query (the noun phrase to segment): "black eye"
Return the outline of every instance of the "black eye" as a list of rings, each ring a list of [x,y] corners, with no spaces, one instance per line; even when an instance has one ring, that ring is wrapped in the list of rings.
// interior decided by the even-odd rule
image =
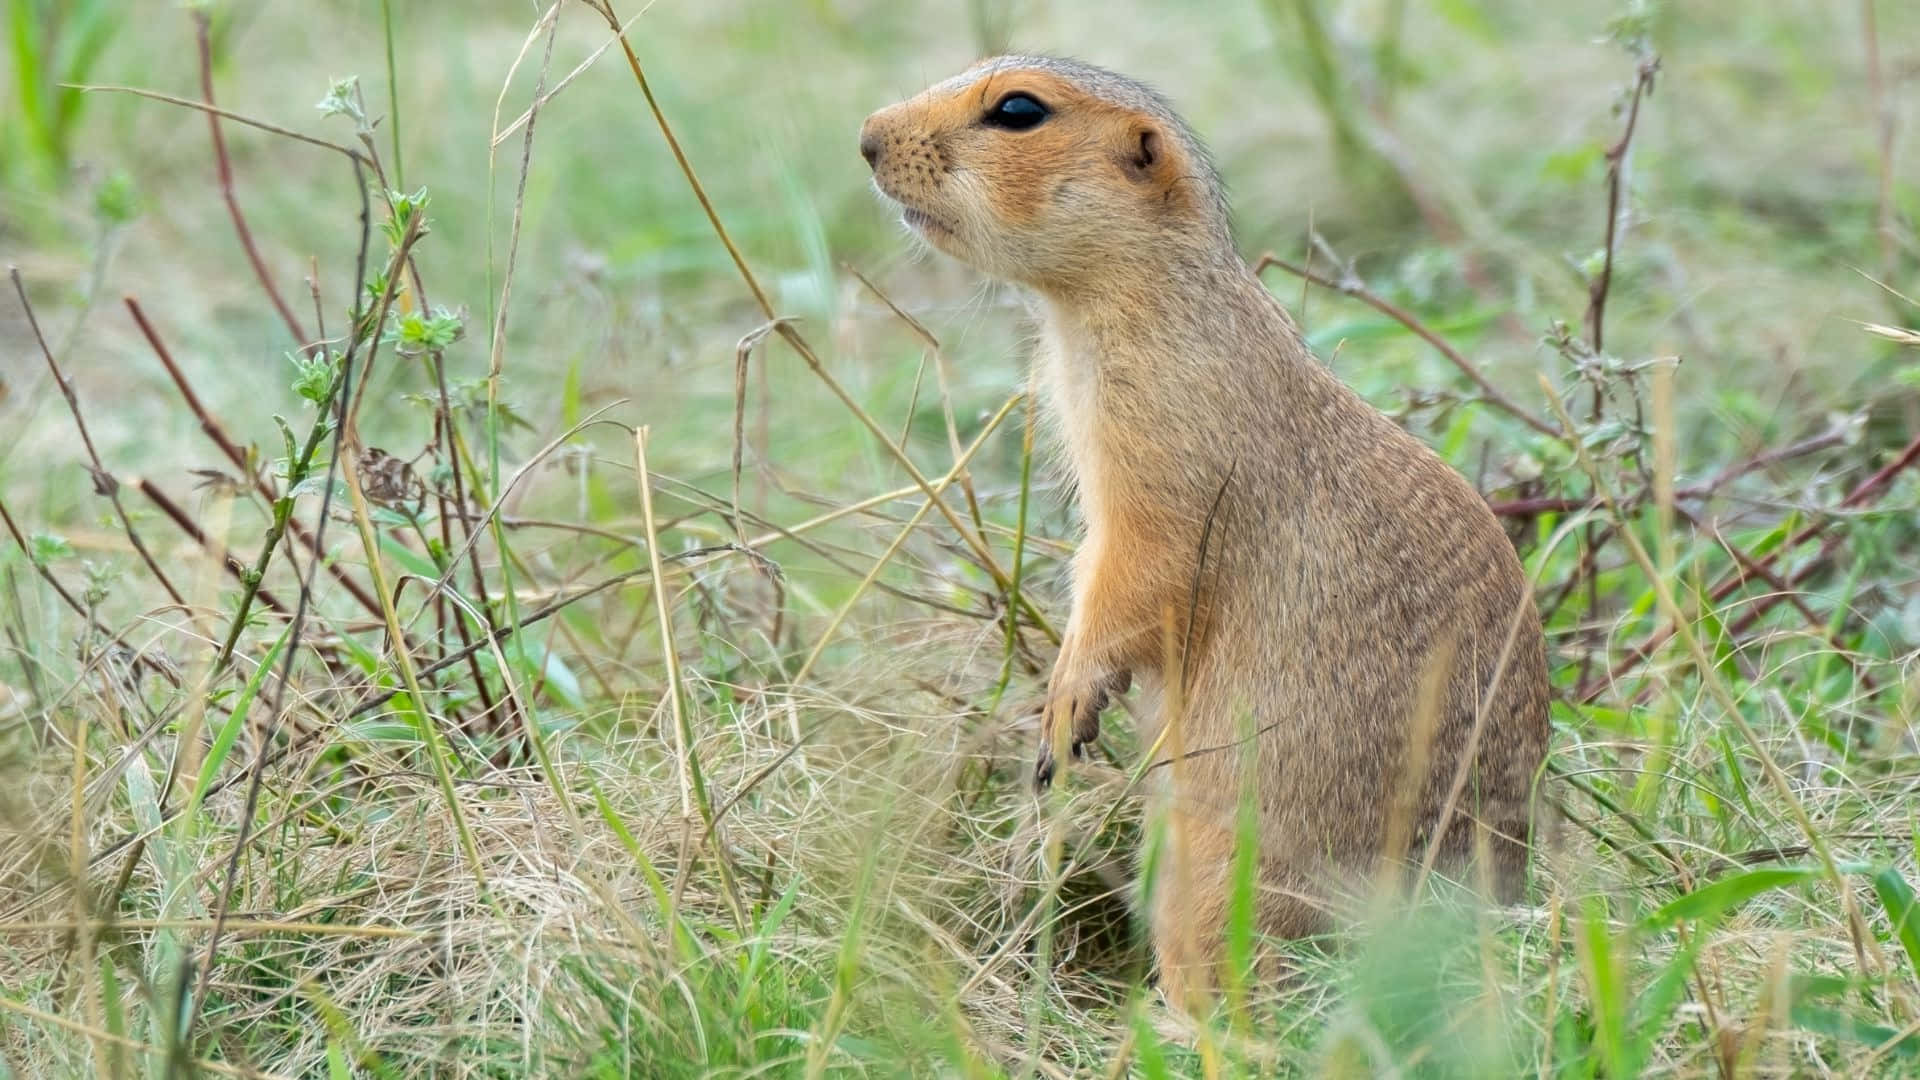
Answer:
[[[1038,100],[1025,93],[1013,93],[1004,98],[983,117],[983,122],[989,126],[1018,131],[1033,128],[1042,122],[1051,114],[1049,109]]]

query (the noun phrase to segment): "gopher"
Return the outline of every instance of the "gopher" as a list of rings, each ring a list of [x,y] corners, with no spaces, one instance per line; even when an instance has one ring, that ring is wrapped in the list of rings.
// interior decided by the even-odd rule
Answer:
[[[1030,293],[1038,327],[1037,374],[1086,529],[1074,559],[1072,610],[1048,684],[1034,778],[1042,788],[1094,738],[1110,696],[1137,686],[1167,857],[1145,897],[1161,984],[1176,1005],[1217,984],[1242,798],[1258,817],[1258,929],[1277,938],[1308,936],[1328,928],[1335,889],[1429,860],[1511,903],[1522,888],[1536,805],[1534,784],[1548,745],[1548,678],[1542,629],[1517,553],[1476,489],[1425,445],[1364,401],[1311,355],[1295,322],[1235,250],[1224,187],[1202,143],[1159,94],[1137,81],[1087,64],[1054,58],[1003,55],[868,117],[859,144],[879,190],[931,247]]]

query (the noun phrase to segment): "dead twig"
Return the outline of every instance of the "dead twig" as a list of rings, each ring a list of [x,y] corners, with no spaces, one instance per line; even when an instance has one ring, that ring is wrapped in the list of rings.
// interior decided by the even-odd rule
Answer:
[[[120,93],[196,110],[213,117],[228,120],[313,146],[337,152],[365,167],[374,167],[375,163],[360,152],[350,147],[208,103],[145,88],[105,84],[61,84],[62,88],[87,93]]]
[[[988,548],[984,536],[966,527],[950,506],[934,492],[933,483],[894,439],[889,436],[826,367],[808,341],[787,321],[780,321],[766,292],[731,238],[660,107],[638,59],[609,0],[588,0],[618,35],[631,70],[670,151],[714,231],[767,321],[776,323],[776,332],[799,354],[810,370],[886,449],[957,534],[980,565],[1004,594],[1012,596],[1011,580]],[[1017,601],[1031,623],[1057,645],[1061,636],[1027,596],[1021,595]]]
[[[9,274],[35,340],[69,410],[88,458],[95,493],[109,500],[129,542],[174,604],[184,609],[188,604],[144,543],[126,511],[119,494],[119,481],[105,467],[94,444],[72,383],[60,366],[43,335],[17,266],[9,266]]]
[[[135,478],[135,486],[183,532],[200,547],[219,560],[231,576],[244,584],[247,571],[225,546],[210,539],[184,510],[147,478]],[[262,586],[255,594],[262,604],[283,615],[288,614],[291,610]]]
[[[298,346],[313,356],[320,345],[310,341],[295,315],[281,295],[256,245],[236,195],[231,162],[221,129],[219,115],[209,112],[208,121],[215,154],[217,180],[239,240],[259,282]],[[210,34],[210,17],[204,9],[196,8],[193,13],[202,95],[208,107],[214,104]]]
[[[1920,436],[1915,436],[1894,459],[1859,484],[1833,508],[1837,511],[1857,509],[1871,504],[1894,477],[1920,459]],[[1592,702],[1604,689],[1635,669],[1676,633],[1671,625],[1656,632],[1613,667],[1576,691],[1575,700],[1583,704]],[[1769,568],[1810,541],[1820,537],[1839,515],[1831,514],[1802,527],[1770,552],[1751,561],[1756,568]],[[1785,596],[1777,592],[1760,597],[1727,631],[1734,637],[1747,631]],[[1743,566],[1732,569],[1708,594],[1709,604],[1721,604],[1749,580],[1750,569]],[[1795,586],[1817,572],[1838,545],[1838,539],[1829,537],[1814,558],[1783,579],[1786,585]]]
[[[201,430],[243,476],[270,509],[279,496],[270,481],[251,464],[249,454],[235,443],[218,420],[206,407],[135,298],[127,295],[123,301],[144,337],[199,423]],[[364,587],[341,567],[325,558],[314,535],[297,519],[289,518],[288,531],[315,561],[324,565],[332,578],[372,615],[379,616],[379,604]],[[289,551],[288,556],[297,565],[297,561]]]
[[[1269,266],[1277,267],[1304,280],[1358,300],[1393,319],[1436,349],[1478,387],[1484,400],[1540,433],[1556,439],[1565,439],[1565,433],[1545,420],[1522,408],[1501,391],[1454,347],[1415,316],[1370,290],[1350,271],[1337,281],[1268,253],[1261,255],[1252,270],[1257,277]]]
[[[1589,284],[1589,304],[1586,315],[1593,353],[1602,352],[1605,308],[1610,290],[1616,253],[1625,163],[1635,133],[1642,100],[1652,92],[1659,65],[1658,56],[1648,56],[1638,64],[1624,128],[1621,137],[1604,152],[1607,166],[1607,221],[1603,262],[1600,274]]]

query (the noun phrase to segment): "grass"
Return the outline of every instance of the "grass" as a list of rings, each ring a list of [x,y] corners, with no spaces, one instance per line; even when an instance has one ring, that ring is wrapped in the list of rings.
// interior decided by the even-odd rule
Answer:
[[[1487,0],[1249,3],[1171,16],[1157,5],[979,2],[939,15],[886,4],[621,6],[639,67],[700,185],[697,194],[593,6],[482,5],[206,6],[206,65],[221,107],[338,147],[222,122],[237,212],[262,256],[256,273],[219,187],[205,113],[128,93],[60,89],[82,79],[200,98],[195,13],[12,4],[5,85],[26,88],[0,128],[0,241],[23,289],[0,306],[0,842],[0,1075],[491,1076],[1731,1076],[1920,1074],[1916,548],[1915,188],[1908,129],[1920,25],[1903,4],[1575,9]],[[1562,816],[1522,906],[1486,913],[1434,889],[1319,942],[1259,943],[1250,930],[1252,874],[1236,876],[1235,967],[1282,954],[1288,980],[1238,979],[1218,1014],[1182,1022],[1152,995],[1130,879],[1162,872],[1133,784],[1131,732],[1044,805],[1025,786],[1074,532],[1028,417],[1018,299],[912,250],[872,199],[851,143],[860,118],[1001,43],[1074,52],[1155,79],[1214,143],[1235,193],[1242,244],[1339,374],[1474,478],[1507,522],[1547,619],[1556,701],[1548,795]],[[1638,71],[1660,65],[1624,140]],[[1609,187],[1623,210],[1607,249]]]

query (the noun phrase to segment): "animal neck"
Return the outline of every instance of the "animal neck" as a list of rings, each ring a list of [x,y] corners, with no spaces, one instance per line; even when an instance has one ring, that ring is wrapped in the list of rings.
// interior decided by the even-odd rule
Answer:
[[[1173,392],[1150,395],[1151,400],[1179,403],[1209,390],[1221,394],[1275,391],[1274,380],[1292,381],[1303,367],[1315,368],[1293,321],[1235,251],[1190,252],[1173,259],[1114,266],[1087,284],[1069,289],[1038,287],[1037,313],[1061,380],[1089,391],[1104,386],[1112,391],[1160,384]]]
[[[1152,507],[1191,522],[1201,502],[1211,500],[1232,463],[1245,457],[1250,464],[1275,456],[1267,447],[1312,441],[1314,405],[1325,400],[1328,377],[1308,355],[1290,318],[1236,254],[1226,258],[1163,269],[1147,277],[1112,277],[1104,289],[1068,295],[1041,293],[1037,313],[1041,322],[1040,377],[1050,411],[1057,425],[1090,522],[1110,512],[1145,513]]]

